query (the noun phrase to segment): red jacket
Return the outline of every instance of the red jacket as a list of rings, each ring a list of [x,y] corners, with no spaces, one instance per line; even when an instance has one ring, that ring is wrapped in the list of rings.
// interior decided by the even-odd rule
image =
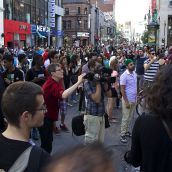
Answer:
[[[53,77],[49,77],[47,81],[46,81],[42,87],[44,92],[44,98],[47,109],[47,113],[45,113],[45,116],[50,119],[56,121],[58,120],[59,106],[59,100],[63,99],[62,98],[62,95],[64,91],[64,90],[63,86],[61,82],[56,82],[56,81],[51,78]]]

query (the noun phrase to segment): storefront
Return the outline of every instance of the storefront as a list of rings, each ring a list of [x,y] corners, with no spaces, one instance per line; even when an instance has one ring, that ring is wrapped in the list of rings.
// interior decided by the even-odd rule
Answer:
[[[48,46],[48,38],[50,35],[50,27],[38,25],[33,25],[31,26],[32,38],[32,46]]]
[[[5,46],[12,48],[20,46],[20,47],[27,46],[31,46],[31,25],[27,23],[23,22],[21,22],[10,20],[6,20],[5,18],[4,23],[4,42]]]
[[[84,46],[89,45],[89,33],[85,32],[77,32],[77,38],[79,39],[80,43],[79,42],[80,46]]]

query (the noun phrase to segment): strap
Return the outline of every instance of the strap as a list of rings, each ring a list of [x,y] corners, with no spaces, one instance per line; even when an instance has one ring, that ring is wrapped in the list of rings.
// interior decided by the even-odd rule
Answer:
[[[162,118],[162,122],[167,133],[172,143],[172,134],[165,120],[163,119]]]
[[[29,160],[28,165],[27,172],[35,172],[39,171],[40,167],[40,163],[41,157],[43,150],[37,146],[33,146],[32,151],[31,151]],[[36,160],[36,164],[35,162]]]
[[[25,150],[17,159],[11,167],[8,172],[24,172],[28,165],[30,155],[32,148],[32,146],[31,146]]]

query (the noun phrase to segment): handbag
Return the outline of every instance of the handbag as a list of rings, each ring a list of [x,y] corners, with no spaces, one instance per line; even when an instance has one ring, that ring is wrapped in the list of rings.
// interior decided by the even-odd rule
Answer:
[[[85,127],[83,121],[84,123],[84,115],[79,115],[72,118],[72,132],[77,136],[85,135]]]

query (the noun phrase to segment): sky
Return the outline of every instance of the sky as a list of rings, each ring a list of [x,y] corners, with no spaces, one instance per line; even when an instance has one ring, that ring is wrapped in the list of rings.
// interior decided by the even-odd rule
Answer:
[[[150,4],[150,0],[116,0],[115,16],[117,23],[121,23],[122,24],[126,22],[127,21],[131,21],[135,26],[137,30],[140,30],[140,32],[142,32],[141,30],[143,30],[144,28],[144,26],[139,26],[138,23],[141,22],[143,23],[144,21],[144,17],[146,13],[147,15],[149,8]]]

